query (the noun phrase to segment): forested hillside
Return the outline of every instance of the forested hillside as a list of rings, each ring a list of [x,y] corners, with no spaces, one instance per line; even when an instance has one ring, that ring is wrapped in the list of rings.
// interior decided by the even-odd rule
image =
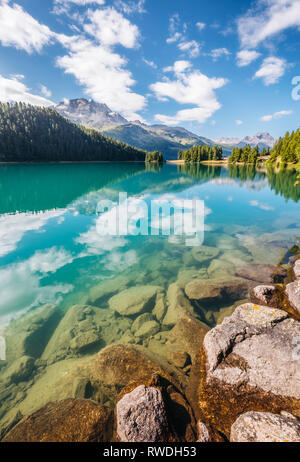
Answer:
[[[53,110],[19,103],[12,105],[8,103],[4,104],[0,103],[0,162],[10,162],[81,161],[145,161],[146,152],[103,136],[97,131],[78,126],[70,122]]]
[[[295,164],[300,163],[300,128],[295,132],[290,132],[292,133],[287,132],[284,138],[279,138],[279,140],[275,143],[274,147],[271,152],[270,162],[273,163],[279,161],[282,163],[291,163]]]
[[[203,146],[196,146],[184,151],[180,151],[178,154],[178,160],[183,160],[189,163],[198,163],[204,161],[218,161],[223,159],[223,151],[222,147],[216,146],[205,145]]]

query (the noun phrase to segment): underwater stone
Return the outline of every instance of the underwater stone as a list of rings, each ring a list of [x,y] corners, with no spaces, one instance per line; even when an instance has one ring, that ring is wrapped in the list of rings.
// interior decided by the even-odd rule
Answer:
[[[198,247],[195,247],[192,251],[193,258],[198,262],[203,263],[209,262],[209,261],[214,259],[217,258],[220,253],[220,250],[216,248],[207,246],[202,246]]]
[[[23,356],[15,361],[8,369],[5,373],[4,377],[8,382],[18,383],[30,378],[35,366],[35,362],[34,358],[27,356]]]
[[[253,288],[250,292],[250,298],[253,303],[255,303],[272,306],[276,305],[276,297],[279,293],[279,289],[276,286],[272,285],[260,285]]]
[[[26,417],[9,432],[4,438],[3,442],[109,442],[112,436],[113,418],[113,412],[109,409],[105,407],[88,400],[78,399],[68,399],[62,401],[50,403],[30,416]]]
[[[258,412],[248,412],[239,417],[232,426],[231,431],[230,442],[300,442],[300,422],[278,415],[267,412],[266,413]]]
[[[156,286],[136,286],[119,293],[110,299],[109,302],[110,309],[115,311],[124,316],[133,316],[142,313],[146,311],[151,311],[154,307],[156,296],[158,292],[163,292],[163,288]]]
[[[135,334],[141,327],[144,323],[155,320],[154,319],[154,317],[152,314],[148,313],[144,313],[136,318],[131,327],[131,331]]]
[[[165,297],[163,294],[158,294],[156,300],[155,306],[152,312],[156,319],[160,322],[161,322],[165,315],[167,310],[166,302]]]
[[[163,440],[168,431],[168,424],[165,405],[163,399],[161,391],[158,389],[141,385],[135,389],[130,393],[126,394],[117,404],[117,434],[121,442],[158,442]]]
[[[181,290],[177,283],[175,283],[170,285],[167,294],[167,303],[168,307],[167,312],[162,322],[163,326],[169,327],[173,327],[184,314],[187,313],[194,314],[194,309],[190,302],[185,295],[182,289]]]
[[[155,321],[153,320],[149,320],[151,321],[144,322],[141,326],[135,333],[135,337],[139,338],[139,339],[143,340],[149,337],[153,336],[158,333],[160,329],[160,325]]]

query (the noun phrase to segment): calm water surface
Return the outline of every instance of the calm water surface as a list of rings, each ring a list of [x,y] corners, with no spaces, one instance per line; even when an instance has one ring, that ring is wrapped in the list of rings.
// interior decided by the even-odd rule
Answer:
[[[180,167],[167,165],[160,168],[145,169],[144,164],[53,164],[49,165],[0,165],[0,331],[5,339],[5,327],[14,319],[22,321],[23,314],[48,304],[56,305],[63,313],[76,304],[94,304],[105,310],[108,306],[104,296],[98,304],[94,293],[103,281],[116,281],[115,293],[119,288],[119,275],[127,278],[126,287],[141,285],[158,285],[167,290],[170,284],[179,280],[182,287],[193,277],[222,278],[222,268],[209,269],[210,262],[202,263],[193,259],[192,250],[186,247],[183,241],[172,236],[117,236],[105,237],[98,235],[96,227],[98,200],[107,199],[117,200],[120,192],[126,192],[131,201],[159,199],[186,199],[197,198],[205,201],[206,212],[205,223],[205,245],[219,248],[222,260],[233,266],[244,263],[266,263],[275,264],[300,235],[300,188],[295,186],[296,176],[294,172],[256,172],[251,168],[225,168],[197,166]],[[17,358],[12,355],[0,365],[0,419],[22,402],[1,394],[1,377]],[[204,306],[204,310],[214,310],[208,319],[201,312],[202,320],[211,327],[217,323],[220,310],[231,303],[220,300],[212,307]],[[116,343],[127,332],[119,326],[110,341]],[[24,384],[19,388],[14,389],[13,394],[24,392]],[[32,380],[34,374],[23,381]],[[43,357],[43,351],[37,355]]]

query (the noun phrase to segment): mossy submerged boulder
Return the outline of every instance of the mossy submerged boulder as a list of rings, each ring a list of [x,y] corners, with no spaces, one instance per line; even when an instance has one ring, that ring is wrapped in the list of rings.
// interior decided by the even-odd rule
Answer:
[[[211,247],[203,245],[203,246],[193,248],[191,253],[192,253],[193,258],[198,262],[203,264],[208,262],[218,257],[220,253],[220,250],[214,247]]]
[[[250,288],[255,284],[241,278],[231,277],[233,278],[213,279],[195,279],[185,286],[185,293],[190,300],[204,300],[213,299],[218,300],[224,299],[233,300],[239,300],[247,297]]]
[[[109,409],[105,407],[88,400],[77,399],[68,399],[62,401],[50,403],[33,414],[25,418],[10,431],[5,437],[3,442],[108,442],[111,440],[113,431],[113,412]]]
[[[229,437],[231,426],[240,414],[250,411],[269,411],[277,413],[283,410],[293,413],[300,405],[300,391],[297,379],[297,364],[292,340],[300,335],[300,323],[290,317],[286,312],[272,308],[247,303],[238,307],[231,317],[225,319],[222,324],[211,330],[205,337],[199,365],[200,379],[198,390],[198,404],[201,411],[208,421],[218,429]]]
[[[163,288],[156,286],[152,286],[136,286],[121,292],[114,296],[109,300],[109,305],[110,309],[117,312],[121,315],[126,316],[135,316],[143,313],[147,311],[152,311],[154,307],[157,294],[163,292]]]

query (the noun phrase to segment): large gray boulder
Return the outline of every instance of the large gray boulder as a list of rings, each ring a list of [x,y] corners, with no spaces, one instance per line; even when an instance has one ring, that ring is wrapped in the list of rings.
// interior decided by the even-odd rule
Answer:
[[[158,442],[163,440],[168,430],[168,424],[165,406],[162,395],[160,390],[156,388],[141,385],[131,392],[125,395],[117,404],[117,431],[118,437],[121,442]]]
[[[297,419],[293,419],[270,413],[254,412],[249,412],[240,416],[232,426],[231,430],[230,441],[233,442],[300,442],[300,423]]]
[[[293,309],[299,314],[300,314],[300,279],[295,280],[297,281],[291,283],[286,286],[286,294],[289,302]]]
[[[230,317],[224,319],[223,323],[214,328],[205,335],[203,346],[203,355],[205,374],[205,380],[200,383],[199,392],[199,404],[205,412],[210,413],[221,431],[229,433],[229,425],[233,423],[233,417],[253,409],[278,411],[285,409],[290,412],[299,407],[300,403],[299,370],[299,363],[294,353],[294,340],[300,336],[300,323],[290,317],[286,312],[268,307],[247,303],[238,307]]]
[[[121,315],[126,316],[135,316],[143,313],[148,311],[152,311],[155,305],[156,297],[158,293],[163,292],[163,290],[161,287],[153,286],[136,286],[121,292],[109,299],[109,305],[110,309],[117,312]]]
[[[296,279],[300,279],[300,259],[296,260],[296,261],[294,265],[294,268],[293,268]]]
[[[260,285],[253,288],[250,292],[250,298],[253,303],[256,303],[268,306],[274,306],[276,303],[276,298],[278,298],[279,294],[279,288],[274,285]]]

